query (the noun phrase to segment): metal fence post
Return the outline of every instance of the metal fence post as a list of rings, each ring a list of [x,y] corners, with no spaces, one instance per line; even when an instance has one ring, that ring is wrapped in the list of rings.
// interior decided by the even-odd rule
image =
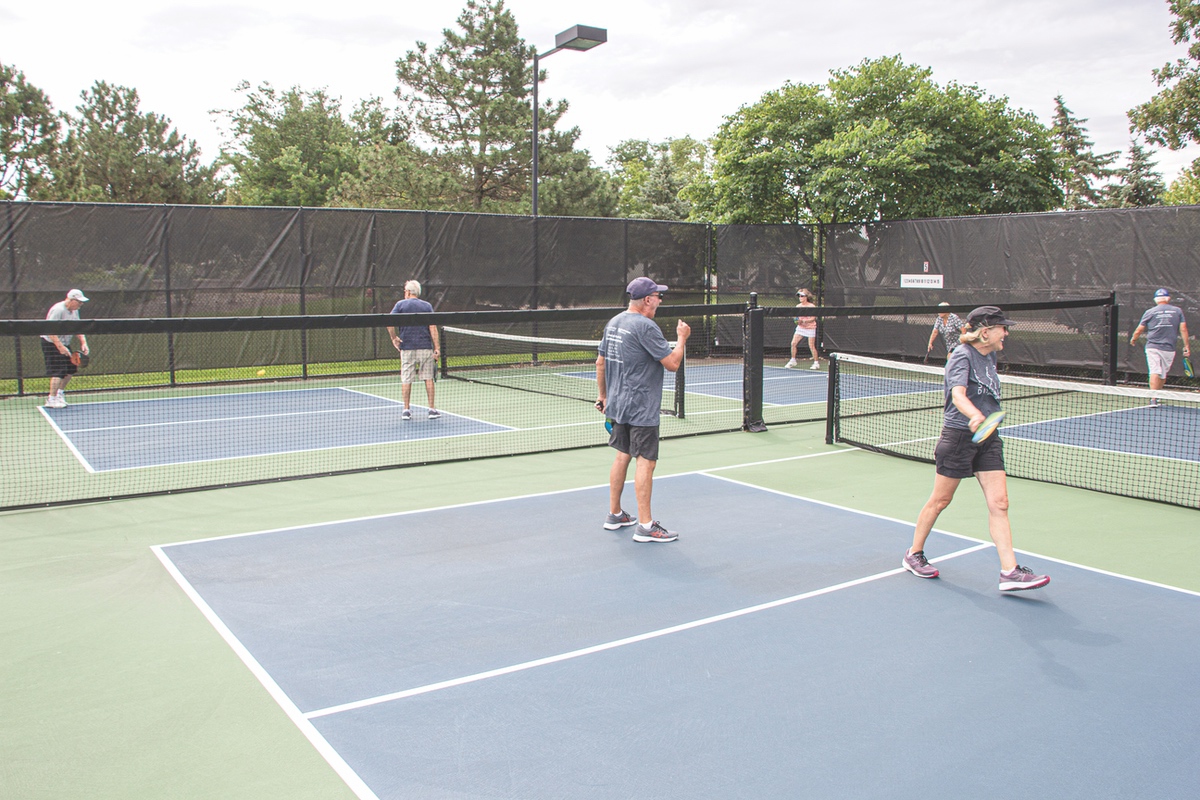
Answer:
[[[757,293],[751,293],[744,319],[743,352],[743,430],[750,432],[762,432],[767,430],[763,417],[763,352],[765,321],[765,310],[757,306]]]

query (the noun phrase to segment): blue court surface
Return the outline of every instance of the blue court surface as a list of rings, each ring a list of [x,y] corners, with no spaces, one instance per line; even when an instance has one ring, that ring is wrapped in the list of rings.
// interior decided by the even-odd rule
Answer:
[[[88,471],[97,472],[399,442],[438,437],[471,435],[511,430],[507,427],[443,412],[441,419],[429,420],[425,409],[413,406],[413,421],[401,421],[401,402],[345,388],[318,388],[217,394],[185,397],[81,403],[58,409],[39,408]]]
[[[764,403],[768,405],[794,405],[808,403],[825,403],[828,379],[826,373],[821,371],[765,367],[763,385]],[[721,398],[741,402],[743,398],[743,368],[741,364],[722,364],[718,365],[689,365],[685,368],[686,390],[688,394]],[[576,371],[563,374],[570,377],[595,381],[595,371]],[[666,372],[664,376],[664,392],[675,391],[675,373]],[[898,389],[886,390],[882,393],[889,393]]]
[[[1200,462],[1200,408],[1164,405],[1157,408],[1146,406],[1003,427],[1001,431],[1004,437],[1046,442],[1125,454],[1132,454],[1184,461]]]
[[[670,545],[632,543],[628,531],[604,531],[607,486],[156,547],[165,566],[304,733],[361,798],[770,798],[1193,797],[1200,782],[1200,693],[1200,595],[1035,557],[1022,559],[1054,577],[1047,588],[1013,597],[997,593],[997,559],[990,545],[935,532],[926,550],[943,571],[939,580],[919,580],[898,568],[912,525],[702,474],[656,480],[655,508],[682,539]]]

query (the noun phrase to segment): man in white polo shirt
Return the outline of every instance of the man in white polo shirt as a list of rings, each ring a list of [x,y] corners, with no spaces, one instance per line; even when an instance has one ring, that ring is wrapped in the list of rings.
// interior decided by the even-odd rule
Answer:
[[[71,333],[62,335],[42,335],[41,342],[46,368],[46,374],[50,377],[49,393],[45,406],[49,408],[61,408],[67,405],[64,395],[65,388],[77,370],[79,362],[78,356],[70,352]],[[79,320],[79,310],[84,302],[88,302],[88,298],[78,289],[72,289],[67,294],[66,298],[51,307],[46,316],[46,320]],[[84,334],[79,334],[79,352],[85,355],[89,354],[89,348]]]

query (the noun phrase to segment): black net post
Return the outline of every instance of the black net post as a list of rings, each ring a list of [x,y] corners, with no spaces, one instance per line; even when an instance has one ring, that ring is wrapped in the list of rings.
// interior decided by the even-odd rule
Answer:
[[[15,319],[20,317],[17,269],[15,251],[15,232],[12,203],[6,203],[6,227],[4,239],[6,241],[10,274],[12,298],[12,315]],[[20,336],[13,336],[15,367],[17,382],[17,396],[24,396],[23,368]]]
[[[686,349],[674,377],[674,399],[673,406],[676,418],[685,419],[686,367]]]
[[[1119,311],[1116,299],[1116,294],[1114,291],[1110,297],[1110,302],[1104,308],[1106,326],[1105,340],[1106,356],[1103,373],[1103,382],[1108,385],[1114,385],[1116,381],[1118,365],[1118,346],[1120,338],[1119,323]]]
[[[301,206],[298,211],[299,225],[299,241],[301,260],[301,271],[299,283],[299,308],[301,317],[307,314],[306,295],[306,285],[311,269],[311,255],[306,238],[305,223],[305,209]],[[307,329],[300,328],[301,370],[302,377],[307,378],[309,365],[308,342]]]
[[[750,432],[762,432],[767,430],[763,417],[763,356],[765,321],[765,311],[757,305],[757,293],[751,293],[743,324],[743,430]]]
[[[826,422],[826,444],[834,444],[837,440],[837,428],[838,410],[840,406],[839,400],[838,359],[836,353],[829,353],[828,358],[828,376]]]

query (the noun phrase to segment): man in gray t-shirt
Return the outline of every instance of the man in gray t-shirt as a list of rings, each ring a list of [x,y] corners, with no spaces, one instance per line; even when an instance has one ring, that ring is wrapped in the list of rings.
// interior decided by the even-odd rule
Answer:
[[[61,335],[43,335],[40,340],[46,367],[46,373],[49,378],[49,395],[44,405],[48,408],[62,408],[66,406],[65,389],[81,362],[78,354],[71,354],[70,347],[72,337],[71,333]],[[72,289],[67,294],[65,299],[53,305],[46,315],[46,320],[80,320],[79,310],[88,299],[80,289]],[[89,355],[89,347],[86,337],[79,333],[79,354]]]
[[[603,528],[613,530],[637,524],[632,540],[639,542],[669,542],[677,539],[679,534],[669,531],[653,518],[651,507],[652,479],[658,458],[659,424],[664,370],[677,371],[683,359],[690,328],[682,319],[676,325],[677,344],[673,351],[653,318],[668,288],[645,276],[633,280],[626,288],[630,298],[628,309],[614,318],[606,325],[596,361],[598,392],[597,409],[605,413],[612,426],[609,443],[617,452],[610,473],[610,511]],[[621,496],[630,463],[636,457],[635,490],[638,506],[638,520],[622,510]]]
[[[1145,350],[1149,376],[1149,385],[1152,390],[1161,390],[1174,360],[1177,340],[1182,337],[1184,357],[1190,357],[1189,337],[1185,318],[1181,309],[1171,304],[1170,290],[1162,287],[1155,292],[1154,298],[1156,305],[1144,313],[1130,340],[1132,346],[1142,334],[1146,334]],[[1151,405],[1157,405],[1157,398],[1151,400]]]

